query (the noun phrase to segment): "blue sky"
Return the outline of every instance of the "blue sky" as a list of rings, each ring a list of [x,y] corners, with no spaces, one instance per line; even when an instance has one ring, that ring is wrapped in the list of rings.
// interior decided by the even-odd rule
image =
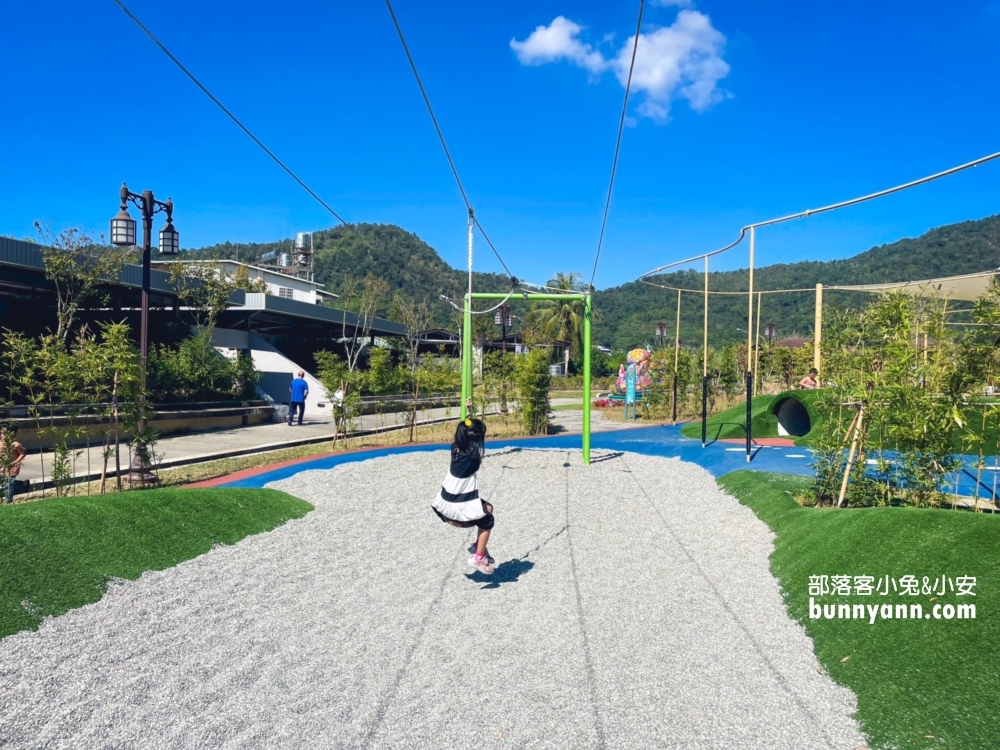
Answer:
[[[735,238],[743,224],[875,191],[999,150],[1000,2],[814,2],[647,1],[639,65],[597,283],[600,288],[622,283],[659,264],[717,248]],[[175,219],[185,248],[224,241],[265,242],[336,222],[256,147],[108,0],[82,2],[9,3],[0,30],[0,84],[6,110],[0,124],[0,235],[29,236],[34,219],[107,231],[121,182],[175,199]],[[558,270],[591,273],[623,93],[620,56],[634,31],[637,3],[543,1],[476,3],[395,1],[396,10],[476,212],[515,275],[542,282]],[[394,223],[416,233],[456,267],[465,265],[465,211],[383,4],[288,0],[282,3],[129,0],[129,8],[244,122],[347,220]],[[936,226],[1000,212],[1000,161],[872,204],[759,232],[758,263],[844,257]],[[477,239],[477,269],[500,270],[484,243]],[[746,253],[742,249],[719,259],[718,268],[745,267]]]

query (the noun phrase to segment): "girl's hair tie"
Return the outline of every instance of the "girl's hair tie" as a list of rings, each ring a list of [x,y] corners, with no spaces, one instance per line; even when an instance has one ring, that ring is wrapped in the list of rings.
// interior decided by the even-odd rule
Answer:
[[[467,417],[464,421],[465,426],[468,427],[472,427],[472,420],[468,418]]]

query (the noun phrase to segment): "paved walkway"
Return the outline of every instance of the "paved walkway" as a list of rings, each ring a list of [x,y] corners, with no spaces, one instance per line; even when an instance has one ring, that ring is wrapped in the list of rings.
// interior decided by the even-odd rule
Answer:
[[[855,696],[820,673],[810,640],[788,616],[768,563],[774,537],[752,512],[721,491],[708,472],[682,461],[624,453],[598,455],[591,467],[581,467],[578,450],[491,453],[480,475],[482,492],[496,504],[498,522],[490,547],[499,569],[489,578],[466,565],[471,534],[440,523],[427,507],[448,465],[445,451],[413,453],[301,473],[276,485],[315,504],[308,516],[171,568],[113,586],[102,600],[0,641],[0,744],[13,747],[272,748],[704,748],[794,750],[857,748],[866,744],[853,719]]]
[[[264,424],[163,437],[156,443],[156,451],[164,456],[159,464],[164,468],[196,462],[321,442],[333,437],[333,424],[328,418],[305,418],[303,425],[289,427],[285,422]],[[30,454],[24,462],[20,476],[29,480],[37,487],[43,479],[50,480],[52,471],[52,452]],[[99,478],[102,461],[100,446],[80,449],[75,461],[75,476]],[[358,430],[403,427],[405,416],[399,412],[380,416],[364,415],[358,419]],[[582,411],[560,411],[554,412],[553,424],[565,432],[582,432]],[[422,424],[457,417],[458,409],[438,408],[421,410],[420,417]],[[620,425],[602,422],[599,411],[595,410],[591,430],[613,429]],[[579,399],[553,399],[553,405],[579,403]],[[121,456],[123,468],[128,466],[128,448],[123,446]],[[109,469],[113,471],[113,458]]]

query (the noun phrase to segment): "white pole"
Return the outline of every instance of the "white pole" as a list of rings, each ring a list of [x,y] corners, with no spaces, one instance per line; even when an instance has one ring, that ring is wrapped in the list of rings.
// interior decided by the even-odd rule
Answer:
[[[471,296],[473,292],[472,284],[473,264],[473,247],[474,225],[474,215],[473,210],[470,206],[469,210],[468,229],[468,292]]]
[[[471,402],[473,398],[473,385],[474,381],[473,372],[473,348],[471,318],[471,314],[473,286],[472,282],[473,262],[474,210],[469,206],[468,223],[468,295],[464,315],[464,334],[468,340],[465,345],[465,365],[464,369],[467,380],[465,392],[466,402]],[[462,404],[463,415],[467,414],[465,404]]]

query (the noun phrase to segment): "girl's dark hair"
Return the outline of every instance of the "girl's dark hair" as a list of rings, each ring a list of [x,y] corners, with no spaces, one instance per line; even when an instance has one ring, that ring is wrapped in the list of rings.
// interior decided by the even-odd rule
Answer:
[[[481,459],[485,454],[485,445],[486,427],[485,423],[478,419],[467,419],[459,422],[456,428],[455,435],[451,448],[453,454],[465,453],[477,456]]]

